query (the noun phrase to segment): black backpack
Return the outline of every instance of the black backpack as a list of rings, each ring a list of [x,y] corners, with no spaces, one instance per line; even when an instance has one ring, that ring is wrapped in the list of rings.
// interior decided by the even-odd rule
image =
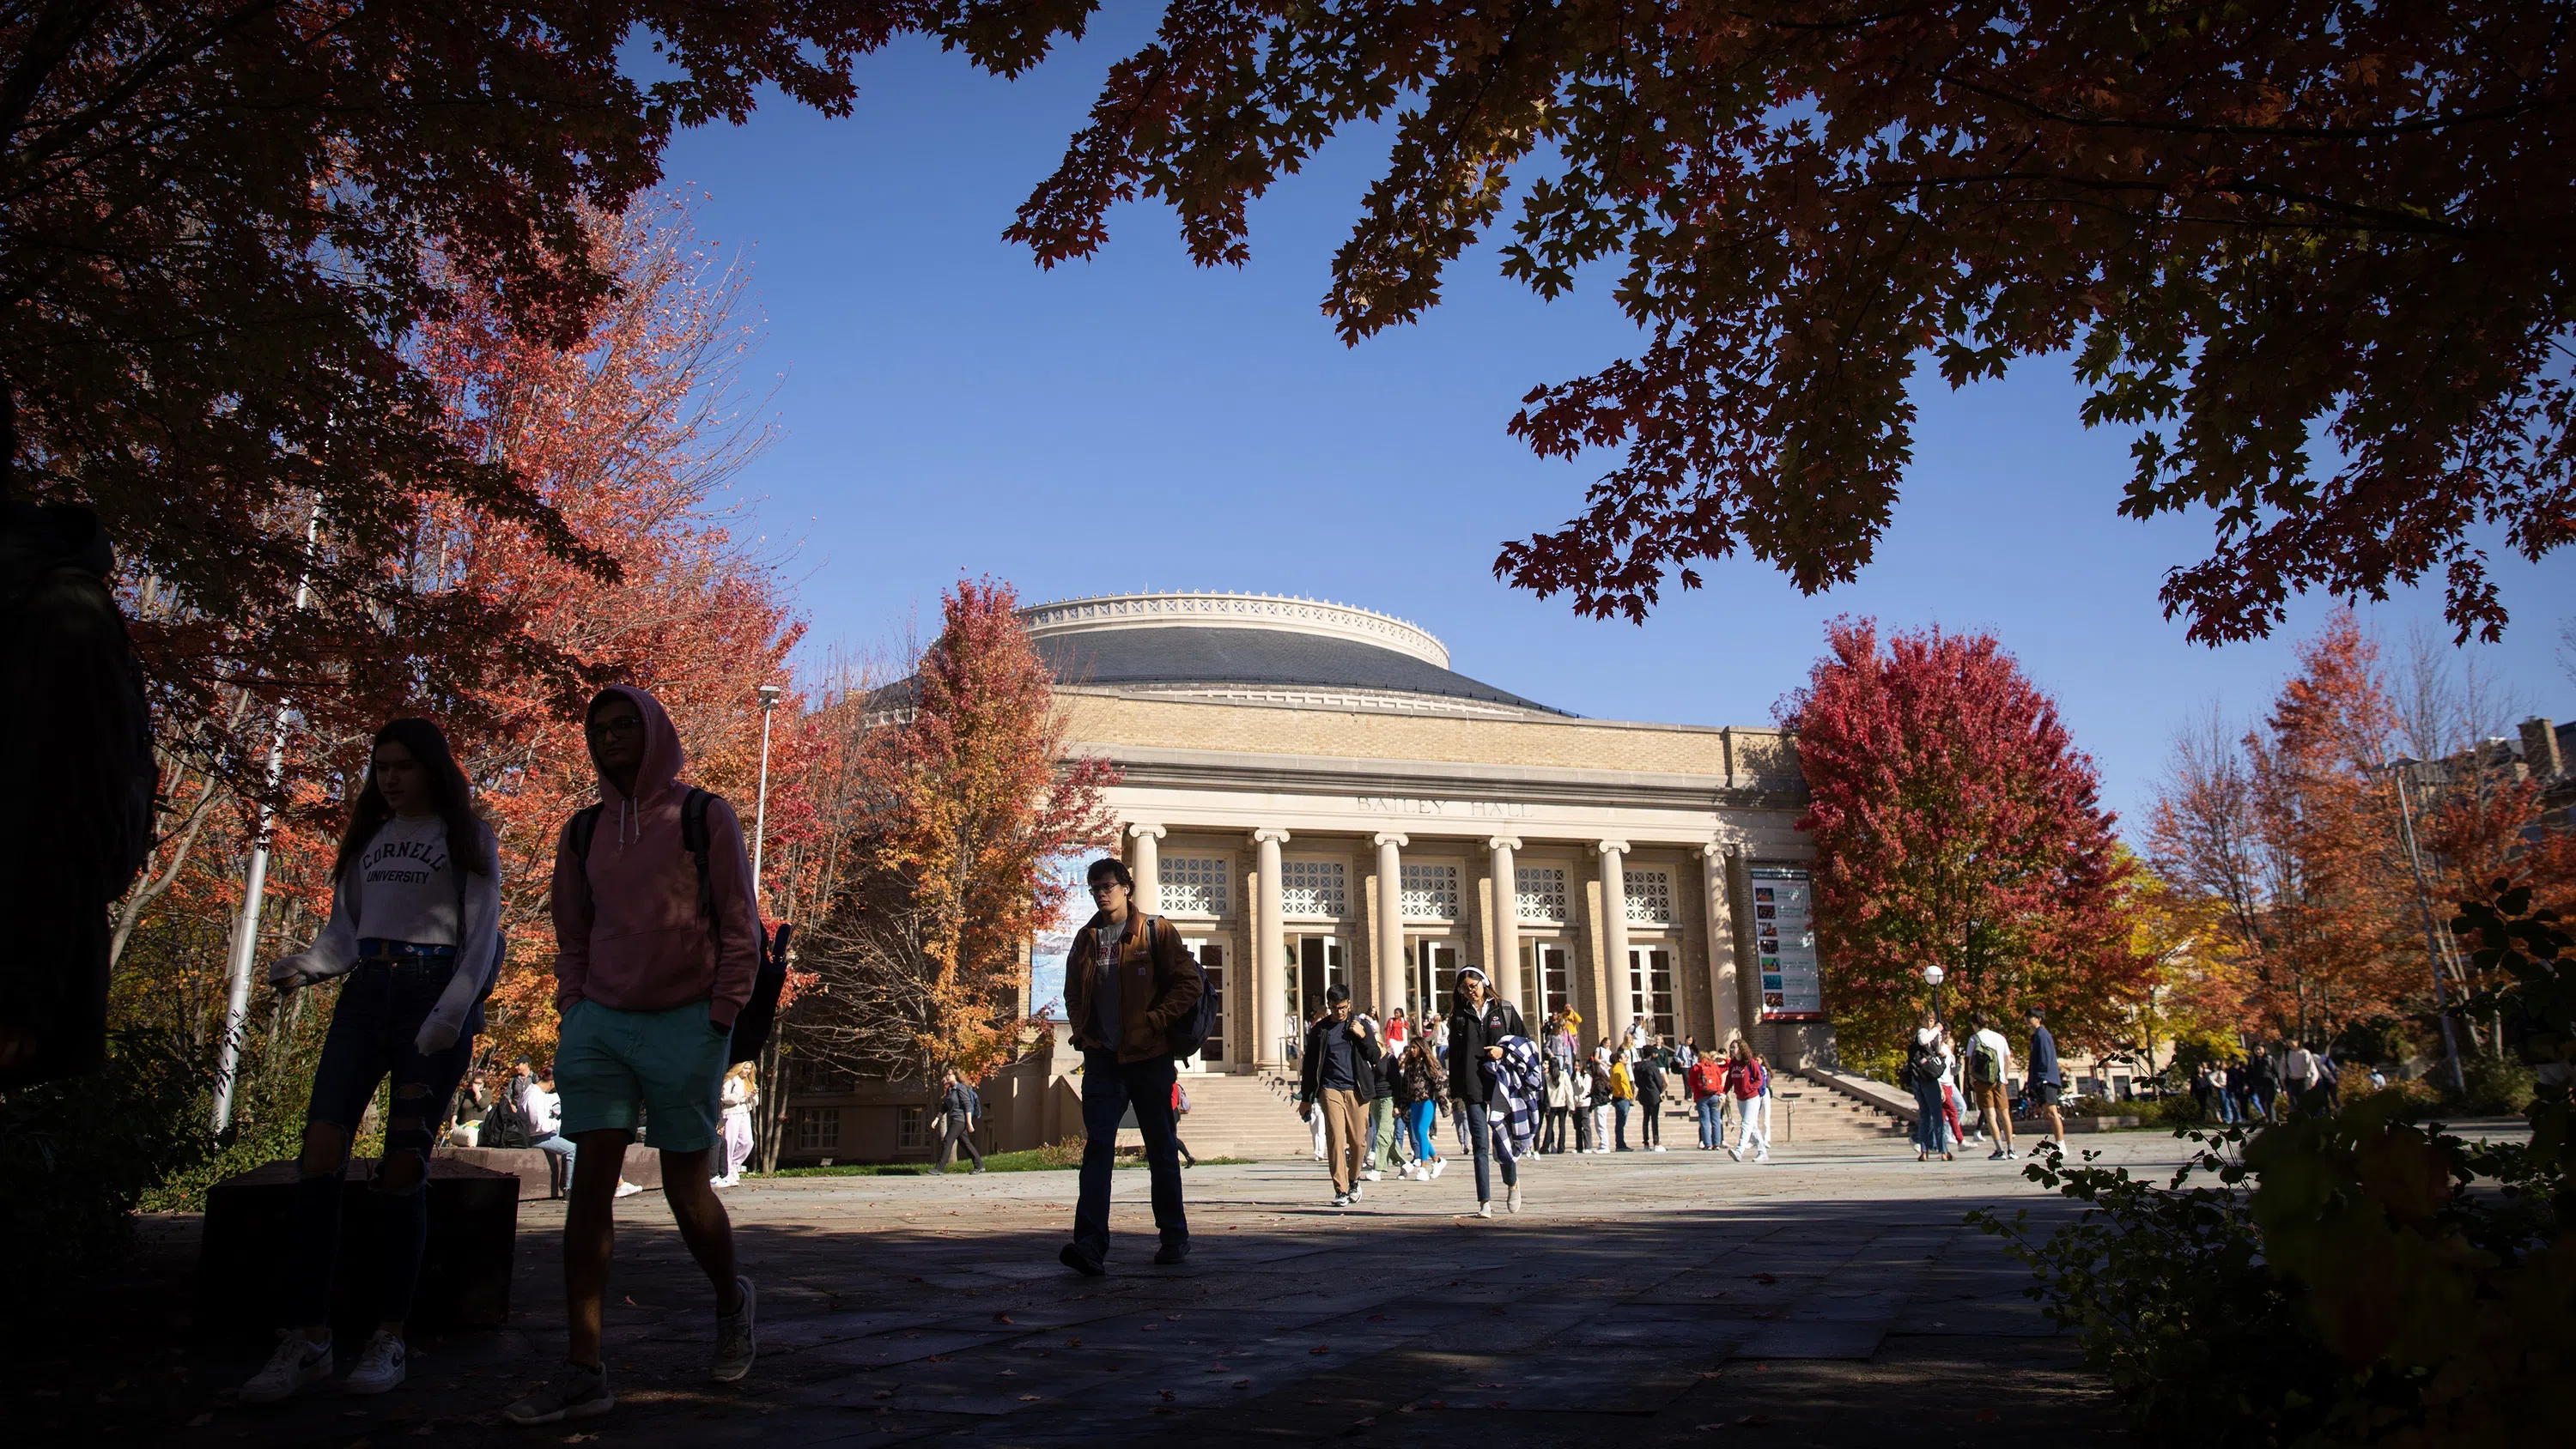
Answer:
[[[755,920],[755,935],[759,945],[759,960],[751,996],[737,1016],[732,1030],[727,1066],[754,1059],[764,1047],[773,1028],[784,981],[786,952],[793,926],[782,922],[774,935]],[[720,939],[722,920],[711,877],[708,807],[717,797],[702,789],[690,787],[682,804],[682,843],[692,856],[696,873],[701,915],[707,920],[711,936]],[[604,806],[601,802],[575,813],[569,824],[569,840],[576,858],[586,861]]]
[[[503,1094],[487,1111],[477,1133],[477,1146],[487,1148],[526,1148],[533,1145],[534,1136],[532,1123],[514,1091],[505,1087]]]
[[[1899,1083],[1910,1091],[1939,1081],[1942,1069],[1940,1056],[1932,1043],[1917,1042],[1911,1048]]]
[[[1189,1016],[1171,1024],[1166,1039],[1167,1055],[1177,1060],[1197,1055],[1204,1050],[1206,1040],[1216,1029],[1219,1007],[1204,967],[1184,948],[1184,960],[1198,976],[1200,992]],[[1171,929],[1161,918],[1146,917],[1143,922],[1149,953],[1160,946],[1155,932]]]

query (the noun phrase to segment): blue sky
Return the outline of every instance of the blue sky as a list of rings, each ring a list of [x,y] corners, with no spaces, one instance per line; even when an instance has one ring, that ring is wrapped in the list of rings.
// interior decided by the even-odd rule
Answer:
[[[1373,136],[1347,138],[1257,205],[1247,269],[1194,269],[1164,208],[1122,207],[1102,257],[1046,274],[998,235],[1080,122],[1103,70],[1138,37],[1115,22],[1016,83],[985,76],[927,46],[902,45],[864,63],[856,115],[832,122],[778,102],[741,128],[690,132],[669,153],[669,182],[692,197],[702,237],[747,252],[768,333],[746,376],[765,387],[781,436],[735,485],[751,531],[784,558],[813,631],[809,653],[887,641],[962,573],[1009,579],[1029,601],[1149,588],[1230,589],[1323,597],[1405,616],[1443,638],[1459,671],[1582,715],[1706,724],[1769,724],[1774,703],[1802,681],[1834,615],[1993,631],[2060,702],[2077,740],[2101,765],[2107,802],[2135,822],[2177,727],[2215,703],[2239,716],[2258,714],[2329,601],[2304,600],[2275,640],[2214,650],[2186,643],[2155,600],[2164,569],[2207,551],[2205,520],[2122,521],[2113,511],[2127,468],[2125,432],[2083,430],[2063,361],[2042,361],[1960,394],[1922,383],[1916,456],[1894,524],[1860,582],[1811,599],[1749,560],[1712,567],[1707,589],[1672,593],[1651,623],[1595,622],[1500,584],[1490,571],[1498,543],[1561,524],[1605,461],[1539,461],[1503,430],[1527,388],[1589,372],[1636,344],[1598,277],[1552,305],[1497,277],[1490,253],[1465,259],[1426,322],[1346,350],[1317,311],[1331,257],[1384,150]],[[2563,555],[2545,565],[2497,562],[2515,627],[2480,665],[2542,714],[2576,716],[2576,687],[2553,656],[2561,621],[2576,615],[2576,570]],[[2365,610],[2397,653],[2411,624],[2439,620],[2439,595],[2417,591]]]

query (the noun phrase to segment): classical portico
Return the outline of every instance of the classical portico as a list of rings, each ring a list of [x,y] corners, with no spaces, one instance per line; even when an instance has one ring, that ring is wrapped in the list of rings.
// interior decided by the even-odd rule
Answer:
[[[1108,794],[1144,904],[1173,921],[1221,991],[1222,1014],[1203,1067],[1239,1073],[1278,1065],[1329,985],[1341,982],[1372,1013],[1446,1011],[1455,970],[1475,963],[1528,1015],[1573,1008],[1587,1041],[1629,1026],[1712,1045],[1743,1032],[1774,1053],[1812,1050],[1814,1002],[1772,987],[1815,976],[1800,904],[1782,937],[1774,900],[1802,900],[1807,844],[1793,828],[1802,790],[1790,744],[1777,730],[1586,720],[1455,673],[1441,642],[1415,626],[1372,611],[1302,599],[1230,594],[1144,594],[1044,604],[1023,614],[1059,682],[1072,753],[1114,760],[1123,776]]]

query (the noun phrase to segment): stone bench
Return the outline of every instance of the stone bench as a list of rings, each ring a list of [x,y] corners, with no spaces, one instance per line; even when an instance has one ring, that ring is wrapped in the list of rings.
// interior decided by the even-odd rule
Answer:
[[[562,1196],[570,1184],[557,1181],[559,1159],[536,1148],[493,1148],[442,1146],[436,1149],[435,1160],[456,1161],[496,1173],[515,1176],[520,1183],[519,1200],[540,1200]],[[658,1189],[663,1183],[658,1152],[649,1146],[631,1144],[627,1147],[621,1174],[624,1180],[648,1189]]]
[[[277,1161],[217,1183],[207,1192],[199,1264],[195,1327],[200,1336],[265,1343],[273,1329],[286,1326],[289,1267],[297,1261],[293,1198],[299,1170],[294,1161]],[[423,1332],[497,1328],[507,1319],[521,1184],[510,1175],[438,1156],[427,1165],[428,1238],[409,1326]],[[353,1351],[372,1330],[380,1198],[370,1188],[373,1160],[352,1161],[344,1177],[342,1232],[330,1311],[335,1337]]]

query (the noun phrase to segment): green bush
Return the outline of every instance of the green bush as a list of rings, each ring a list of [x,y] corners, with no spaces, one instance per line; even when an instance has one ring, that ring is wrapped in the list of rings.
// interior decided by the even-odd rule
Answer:
[[[2534,1070],[2515,1057],[2498,1058],[2482,1053],[2463,1056],[2461,1066],[2466,1091],[2453,1096],[2447,1105],[2470,1116],[2517,1116],[2532,1104],[2538,1086]]]
[[[42,1286],[113,1265],[130,1243],[131,1213],[166,1179],[195,1170],[211,1147],[205,1116],[190,1111],[204,1100],[194,1056],[155,1036],[127,1035],[114,1040],[106,1066],[94,1074],[0,1094],[0,1242],[10,1243],[18,1270]]]
[[[2427,1103],[2420,1085],[2357,1094],[2336,1111],[2294,1116],[2276,1126],[2175,1134],[2199,1144],[2190,1162],[2165,1184],[2049,1155],[2025,1174],[2090,1206],[2080,1220],[2041,1240],[2031,1232],[2027,1213],[1969,1215],[2035,1270],[2030,1290],[2123,1399],[2144,1442],[2277,1449],[2559,1443],[2576,1408],[2576,1177],[2569,1173],[2576,1120],[2564,1085],[2526,1096],[2530,1141],[2474,1144],[2413,1125]],[[2576,1061],[2576,954],[2547,911],[2529,914],[2529,891],[2499,889],[2494,903],[2466,903],[2453,931],[2482,938],[2480,973],[2516,982],[2494,1004],[2530,1026],[2525,1046],[2553,1061]]]

